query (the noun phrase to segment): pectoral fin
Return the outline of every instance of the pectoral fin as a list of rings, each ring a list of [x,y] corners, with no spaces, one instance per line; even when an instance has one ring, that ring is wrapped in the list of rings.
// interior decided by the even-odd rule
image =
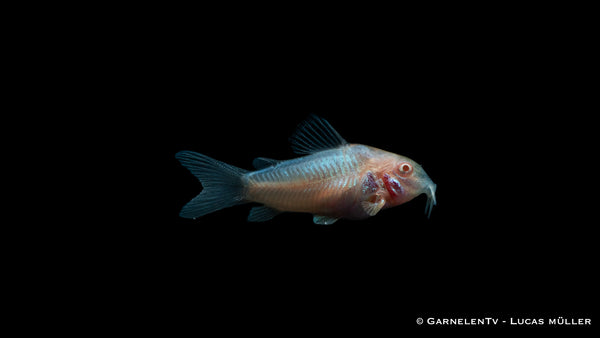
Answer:
[[[385,199],[384,199],[379,195],[375,195],[374,197],[368,200],[364,201],[361,202],[361,205],[366,213],[370,216],[374,216],[375,215],[382,209],[385,204]]]

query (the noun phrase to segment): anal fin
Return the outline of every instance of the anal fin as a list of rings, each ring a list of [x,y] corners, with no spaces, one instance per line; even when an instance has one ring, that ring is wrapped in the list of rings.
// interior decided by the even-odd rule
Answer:
[[[281,211],[275,209],[267,206],[260,206],[258,207],[253,207],[250,212],[247,220],[250,222],[262,222],[267,221],[271,219],[277,215],[281,213]]]
[[[313,221],[316,224],[325,225],[329,225],[335,223],[339,218],[329,216],[315,215],[314,214]]]

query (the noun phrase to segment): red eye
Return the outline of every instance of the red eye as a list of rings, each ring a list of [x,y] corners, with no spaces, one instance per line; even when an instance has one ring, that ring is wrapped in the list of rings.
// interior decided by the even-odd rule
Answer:
[[[400,175],[403,176],[407,176],[411,173],[413,169],[411,165],[408,163],[404,163],[400,165],[398,170]]]

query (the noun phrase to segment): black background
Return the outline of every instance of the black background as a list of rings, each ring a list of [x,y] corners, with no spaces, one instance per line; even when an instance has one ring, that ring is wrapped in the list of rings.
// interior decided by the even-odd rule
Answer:
[[[145,201],[132,210],[141,217],[118,235],[126,253],[119,263],[130,306],[144,308],[143,325],[167,327],[210,328],[286,332],[321,330],[398,330],[416,327],[415,318],[438,315],[479,317],[495,314],[535,317],[541,313],[562,316],[577,313],[590,317],[592,274],[592,221],[586,217],[591,203],[586,196],[591,141],[586,70],[579,61],[588,55],[587,47],[556,23],[544,25],[498,21],[487,26],[485,17],[470,23],[450,22],[372,20],[364,23],[359,16],[331,23],[326,18],[276,18],[272,21],[250,19],[242,13],[221,12],[217,19],[161,16],[134,26],[114,55],[122,73],[113,93],[126,99],[123,131],[135,130],[130,148],[143,155],[146,181],[132,199]],[[437,204],[428,220],[424,214],[425,196],[362,221],[341,220],[330,226],[314,225],[309,214],[285,213],[265,223],[246,223],[250,204],[222,210],[195,220],[178,218],[179,209],[201,190],[201,184],[173,157],[178,150],[192,150],[249,170],[253,157],[295,158],[287,141],[297,125],[312,112],[327,119],[347,141],[374,146],[409,157],[422,164],[437,186]]]

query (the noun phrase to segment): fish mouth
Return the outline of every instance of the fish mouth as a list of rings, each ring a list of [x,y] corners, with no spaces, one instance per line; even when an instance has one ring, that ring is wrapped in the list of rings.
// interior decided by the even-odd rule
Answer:
[[[430,182],[424,192],[427,196],[427,201],[425,209],[425,214],[427,214],[427,218],[429,219],[433,208],[436,204],[436,199],[435,194],[437,187],[436,183]]]

